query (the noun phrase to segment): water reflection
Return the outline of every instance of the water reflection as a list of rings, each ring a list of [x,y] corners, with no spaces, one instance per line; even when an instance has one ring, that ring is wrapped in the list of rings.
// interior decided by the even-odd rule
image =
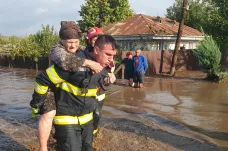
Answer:
[[[123,91],[123,92],[122,96],[124,101],[123,103],[125,104],[121,105],[121,109],[124,110],[129,113],[135,113],[139,114],[146,113],[145,109],[143,107],[143,102],[145,101],[146,95],[144,90],[143,89],[129,88],[125,88]]]
[[[228,99],[228,87],[224,84],[218,84],[201,81],[187,80],[178,80],[170,79],[168,80],[158,79],[147,79],[150,86],[145,89],[146,93],[146,100],[144,103],[146,109],[152,110],[156,112],[164,114],[169,117],[182,122],[195,126],[204,127],[211,130],[219,130],[223,131],[228,132],[228,127],[224,126],[228,123],[227,117],[228,113],[227,114],[228,106],[225,105]]]
[[[116,93],[110,93],[106,105],[114,107],[123,110],[128,110],[125,112],[142,113],[156,113],[172,119],[179,122],[198,127],[205,128],[209,130],[217,130],[225,132],[228,132],[228,127],[226,126],[228,122],[228,107],[227,103],[228,97],[228,89],[227,85],[223,84],[218,84],[197,80],[179,79],[181,80],[171,79],[147,78],[145,83],[146,87],[142,89],[135,89],[128,87],[118,87],[120,86],[113,87],[111,91]]]
[[[152,120],[156,120],[159,124],[163,124],[172,128],[174,123],[167,119],[170,119],[179,123],[194,131],[196,131],[215,139],[223,138],[222,141],[226,141],[226,136],[228,132],[228,126],[227,128],[228,120],[228,102],[227,104],[228,96],[228,88],[226,84],[218,84],[204,81],[187,79],[173,79],[151,78],[146,78],[145,88],[141,89],[135,89],[123,87],[113,88],[112,91],[116,89],[118,90],[118,93],[114,95],[110,94],[108,101],[112,101],[106,105],[112,106],[123,111],[136,114],[136,113],[145,114],[148,118],[149,116]],[[160,115],[167,118],[158,118],[152,115]],[[228,142],[223,142],[219,144],[228,144]],[[223,137],[220,135],[226,135]]]

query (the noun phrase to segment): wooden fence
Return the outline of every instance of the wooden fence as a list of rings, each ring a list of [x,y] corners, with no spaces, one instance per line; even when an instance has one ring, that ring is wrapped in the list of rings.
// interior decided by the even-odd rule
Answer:
[[[45,70],[48,66],[48,58],[46,57],[40,57],[38,62],[37,63],[35,62],[30,58],[17,57],[13,59],[8,55],[1,55],[0,58],[0,66],[5,66],[17,68],[35,69],[40,70]]]
[[[161,73],[166,73],[170,72],[171,63],[172,61],[173,51],[167,50],[159,50],[155,51],[142,51],[142,53],[141,54],[145,56],[147,58],[148,64],[148,70],[146,71],[146,75],[149,75]],[[198,62],[196,58],[193,54],[192,50],[180,50],[178,55],[178,59],[176,67],[176,70],[198,70],[199,68]],[[127,55],[125,54],[129,51],[122,51],[122,58],[123,58]],[[134,53],[132,54],[135,55],[134,51],[130,51]]]
[[[161,73],[166,73],[170,71],[170,67],[172,59],[173,51],[164,50],[166,51],[164,51],[159,50],[155,51],[142,51],[142,53],[147,59],[149,67],[145,75],[149,75]],[[9,56],[5,55],[6,56],[0,56],[0,66],[8,66],[18,68],[36,69],[41,70],[45,70],[48,66],[48,58],[46,57],[41,57],[40,56],[38,64],[29,58],[15,57],[17,58],[13,59]],[[176,65],[177,70],[195,70],[199,69],[198,63],[191,50],[180,50],[179,53],[177,67]],[[128,51],[122,51],[122,58],[124,58],[127,52]],[[134,55],[134,51],[132,51],[133,53]]]

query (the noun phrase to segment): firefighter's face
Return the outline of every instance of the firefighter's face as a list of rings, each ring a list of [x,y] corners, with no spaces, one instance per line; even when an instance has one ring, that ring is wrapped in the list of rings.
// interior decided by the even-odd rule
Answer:
[[[68,52],[74,53],[78,50],[79,46],[79,39],[69,39],[65,40],[62,40],[63,45]]]
[[[96,45],[94,48],[95,57],[97,62],[101,64],[100,65],[104,67],[108,66],[112,66],[114,61],[114,57],[116,54],[116,50],[113,50],[112,45],[108,44],[106,44],[102,47],[104,48],[98,48]]]

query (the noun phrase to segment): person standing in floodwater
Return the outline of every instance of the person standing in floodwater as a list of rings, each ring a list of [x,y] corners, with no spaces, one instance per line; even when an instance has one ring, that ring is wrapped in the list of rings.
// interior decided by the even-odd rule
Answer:
[[[134,64],[134,71],[133,82],[132,87],[137,87],[142,88],[143,86],[144,79],[145,73],[146,69],[147,71],[148,65],[148,64],[145,56],[141,54],[141,50],[139,48],[137,51],[136,49],[136,54],[133,58]]]
[[[30,103],[31,107],[36,107],[37,108],[44,103],[43,100],[45,99],[47,91],[49,86],[55,86],[55,91],[56,111],[56,115],[54,119],[55,134],[57,141],[57,149],[62,151],[67,150],[92,150],[93,129],[93,110],[95,109],[95,105],[97,93],[97,90],[101,84],[105,84],[105,80],[108,76],[109,70],[111,70],[110,65],[112,65],[114,60],[113,59],[116,54],[116,41],[112,36],[108,35],[102,35],[96,40],[93,55],[96,60],[101,66],[105,68],[103,71],[98,74],[94,74],[87,68],[81,67],[80,71],[74,73],[66,71],[62,69],[55,64],[39,75],[36,79],[37,85],[34,92],[33,97],[33,103]],[[85,56],[84,52],[81,52],[80,56],[81,55]],[[37,102],[39,102],[39,106],[35,104]]]
[[[59,34],[61,41],[57,45],[53,46],[50,52],[50,64],[55,64],[59,66],[61,68],[66,71],[73,72],[77,72],[82,66],[87,67],[88,67],[96,73],[101,71],[103,68],[100,64],[94,61],[76,56],[76,52],[80,51],[79,50],[79,39],[78,34],[79,30],[75,22],[73,21],[61,21],[61,27],[59,33]],[[52,126],[52,122],[56,113],[56,105],[54,99],[54,95],[52,92],[48,92],[47,95],[46,99],[44,101],[44,105],[41,106],[40,109],[35,108],[36,114],[41,114],[40,119],[38,124],[38,128],[40,147],[39,151],[46,151],[48,150],[47,145],[48,140],[51,130]],[[35,105],[36,103],[31,103]]]
[[[122,65],[123,63],[125,67],[124,70],[124,80],[123,84],[131,86],[131,80],[133,79],[134,67],[134,63],[132,57],[133,59],[133,54],[130,52],[128,52],[127,51],[126,56],[121,62]]]

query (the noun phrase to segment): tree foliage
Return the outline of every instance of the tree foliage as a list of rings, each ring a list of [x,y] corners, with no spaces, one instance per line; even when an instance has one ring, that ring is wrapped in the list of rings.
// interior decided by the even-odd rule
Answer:
[[[23,38],[17,38],[15,37],[9,38],[8,44],[2,45],[3,46],[7,46],[7,45],[11,46],[11,48],[9,52],[10,54],[13,58],[18,57],[26,57],[31,58],[35,61],[37,62],[40,56],[47,56],[52,46],[52,45],[56,44],[59,40],[58,34],[54,31],[54,28],[47,25],[46,26],[42,25],[42,29],[35,34],[32,34],[27,37]]]
[[[81,11],[79,11],[80,15],[83,18],[81,19],[83,20],[79,21],[79,25],[82,31],[84,32],[88,30],[90,30],[88,29],[95,26],[100,27],[101,27],[109,23],[113,23],[121,20],[133,15],[133,11],[130,7],[128,0],[86,0],[86,2],[85,4],[81,6]]]
[[[207,69],[208,73],[208,78],[210,78],[214,79],[214,78],[219,76],[219,74],[221,71],[220,65],[221,57],[221,53],[218,46],[214,40],[213,40],[212,36],[206,35],[204,40],[200,42],[200,44],[197,49],[193,51],[196,56],[197,57],[200,64],[200,65],[206,69]]]
[[[53,25],[51,28],[50,25],[45,25],[47,26],[42,25],[42,29],[37,32],[36,34],[28,36],[32,43],[33,42],[38,45],[39,48],[40,46],[40,54],[45,56],[48,55],[49,51],[50,51],[51,47],[59,41],[59,37],[56,31],[55,32]]]
[[[210,4],[209,6],[209,0],[189,0],[188,3],[189,8],[187,12],[187,16],[185,22],[185,24],[196,29],[200,30],[202,26],[203,26],[207,23],[206,22],[205,18],[206,19],[208,14],[206,13],[208,12],[212,9],[211,6]],[[171,5],[168,9],[167,7],[167,12],[166,17],[171,19],[173,20],[177,20],[179,23],[181,19],[181,12],[183,0],[175,0],[175,2],[172,7]]]
[[[166,17],[170,19],[175,20],[179,22],[181,21],[181,13],[182,9],[181,9],[183,1],[184,0],[175,0],[174,4],[165,10],[167,11]]]
[[[206,19],[207,25],[206,23],[204,27],[206,32],[211,34],[220,45],[222,49],[223,49],[228,47],[228,26],[228,1],[226,0],[212,0],[211,5],[212,5],[214,9],[210,10]]]
[[[23,58],[28,57],[33,59],[35,59],[33,60],[37,62],[40,55],[41,49],[38,44],[31,40],[31,38],[23,38],[23,40],[22,38],[18,44],[15,49],[14,49],[10,52],[12,57],[14,58],[17,57],[25,57]]]
[[[186,24],[187,25],[191,27],[195,28],[199,30],[202,28],[205,33],[212,36],[219,46],[224,58],[223,57],[224,60],[228,53],[226,50],[228,47],[228,16],[228,1],[226,0],[189,0],[189,10],[187,15]],[[167,12],[166,17],[177,20],[179,21],[181,12],[180,13],[181,8],[182,0],[175,0],[175,3],[167,9]]]
[[[22,39],[15,36],[9,37],[5,37],[1,36],[0,39],[0,53],[3,54],[8,54],[14,50],[18,45],[18,44],[20,41]]]

